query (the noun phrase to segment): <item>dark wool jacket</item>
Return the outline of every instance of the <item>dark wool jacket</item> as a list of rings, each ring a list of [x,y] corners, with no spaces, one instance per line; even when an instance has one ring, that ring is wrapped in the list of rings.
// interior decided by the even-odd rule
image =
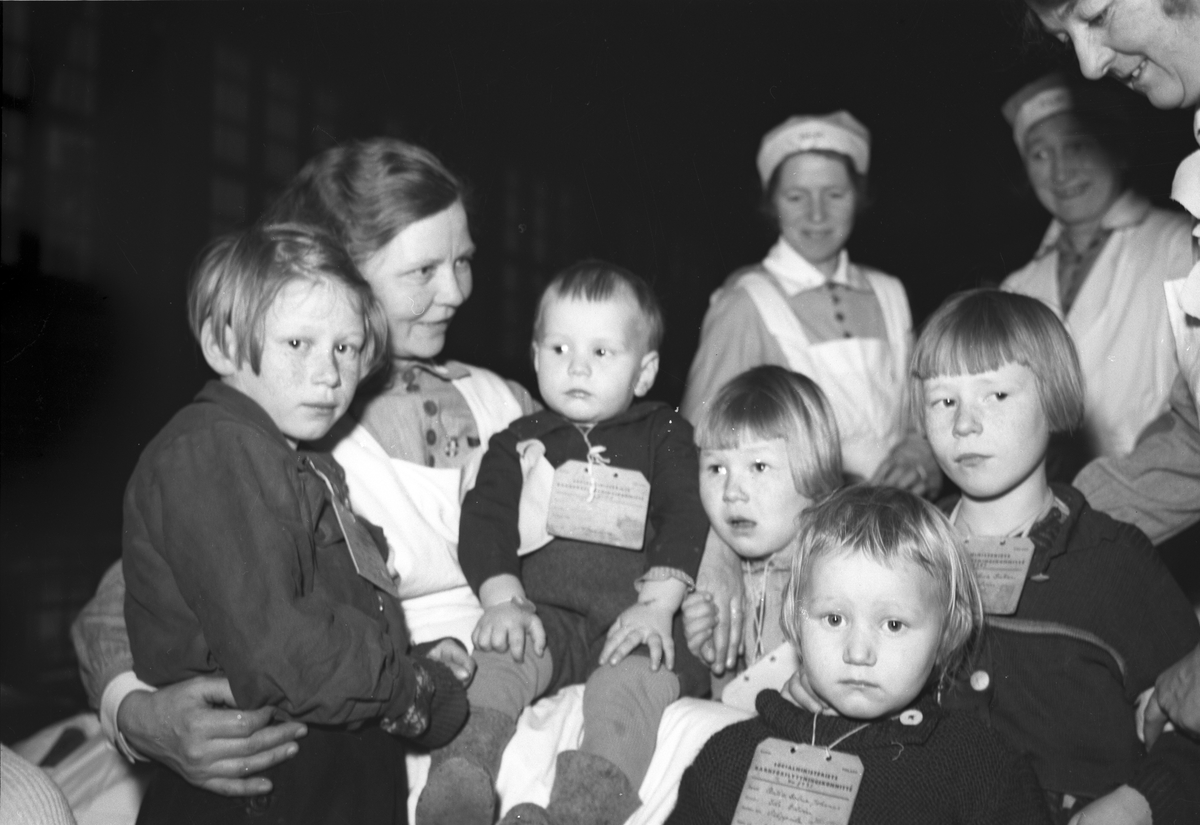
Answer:
[[[594,617],[605,633],[623,609],[636,601],[635,581],[650,567],[665,566],[696,576],[709,525],[698,495],[698,461],[691,424],[663,403],[643,401],[615,418],[597,424],[588,435],[591,445],[604,445],[603,455],[613,467],[639,470],[651,485],[646,540],[642,551],[557,539],[521,559],[516,555],[520,540],[518,519],[523,479],[517,444],[534,438],[544,443],[547,462],[556,469],[570,459],[587,460],[588,444],[576,425],[548,409],[520,419],[491,439],[474,487],[463,502],[458,549],[459,559],[467,579],[476,593],[484,581],[498,574],[511,574],[523,579],[529,599]]]
[[[1148,756],[1136,735],[1134,711],[1137,695],[1153,685],[1158,675],[1196,646],[1200,631],[1194,611],[1148,540],[1138,529],[1092,509],[1078,490],[1066,485],[1054,485],[1054,495],[1070,509],[1065,518],[1057,508],[1030,530],[1035,549],[1017,611],[1013,616],[989,616],[973,669],[988,676],[974,681],[985,689],[977,690],[964,680],[946,698],[946,706],[975,709],[1002,738],[1028,756],[1044,788],[1086,799],[1100,796],[1126,783],[1148,799],[1155,824],[1197,821],[1196,797],[1200,796],[1200,746],[1176,734],[1165,735]]]
[[[379,590],[357,574],[326,486],[316,469],[329,478],[342,502],[348,501],[343,471],[330,455],[293,450],[266,412],[249,397],[217,381],[210,381],[190,404],[174,416],[142,453],[125,494],[123,560],[127,586],[125,613],[137,677],[153,685],[166,685],[206,673],[226,676],[239,707],[249,709],[272,705],[291,718],[318,724],[355,727],[378,718],[404,719],[411,710],[433,717],[426,742],[449,738],[466,717],[465,691],[443,664],[408,657],[408,638],[398,596]]]
[[[947,713],[927,694],[914,707],[922,714],[919,723],[909,726],[894,718],[874,723],[840,742],[834,750],[857,755],[863,762],[863,777],[849,825],[933,825],[959,823],[978,825],[1049,825],[1050,820],[1042,792],[1029,765],[969,714]],[[675,809],[667,821],[668,825],[730,825],[758,743],[772,737],[802,743],[812,742],[813,714],[789,703],[776,690],[763,690],[755,701],[759,716],[727,727],[712,737],[682,777]],[[836,716],[817,717],[816,745],[828,744],[858,727],[862,721]]]

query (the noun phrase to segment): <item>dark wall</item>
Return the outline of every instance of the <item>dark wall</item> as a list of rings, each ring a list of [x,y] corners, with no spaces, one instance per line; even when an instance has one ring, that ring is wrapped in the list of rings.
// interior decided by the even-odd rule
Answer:
[[[1055,46],[1024,47],[1020,3],[892,0],[803,2],[487,3],[4,4],[3,435],[0,523],[3,559],[3,681],[28,684],[55,672],[67,680],[72,666],[64,630],[105,565],[119,555],[121,490],[142,445],[196,390],[206,373],[185,327],[182,305],[188,266],[212,232],[251,221],[307,156],[335,142],[387,132],[427,145],[472,182],[477,288],[452,331],[447,353],[532,383],[525,357],[534,296],[553,270],[587,254],[611,258],[654,280],[667,308],[668,334],[656,397],[677,402],[710,292],[731,270],[760,258],[773,238],[758,216],[754,158],[762,133],[791,114],[848,108],[874,132],[871,182],[877,198],[850,241],[853,256],[905,279],[918,320],[952,290],[997,280],[1029,258],[1047,219],[1020,184],[1021,172],[998,106],[1008,93],[1050,66],[1074,67],[1070,55]],[[1135,174],[1151,196],[1163,201],[1174,165],[1189,149],[1187,113],[1158,113],[1131,96],[1129,124],[1137,131]]]

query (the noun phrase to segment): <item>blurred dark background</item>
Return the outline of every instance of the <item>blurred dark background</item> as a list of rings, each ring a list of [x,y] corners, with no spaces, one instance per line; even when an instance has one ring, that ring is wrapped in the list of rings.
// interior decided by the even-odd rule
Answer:
[[[1020,1],[810,0],[805,2],[389,3],[3,4],[3,168],[0,252],[3,316],[3,430],[0,469],[0,664],[6,741],[81,700],[67,629],[106,566],[119,556],[122,489],[142,446],[199,387],[207,372],[186,328],[182,301],[189,266],[208,237],[253,220],[308,157],[340,141],[388,133],[424,144],[471,181],[476,290],[452,329],[447,354],[534,385],[526,357],[534,297],[554,270],[582,256],[609,257],[652,280],[664,302],[669,326],[655,398],[678,402],[710,292],[735,268],[760,259],[775,237],[755,211],[759,192],[754,160],[761,134],[791,114],[847,108],[873,130],[872,204],[849,244],[853,257],[904,279],[918,323],[951,291],[998,280],[1030,258],[1048,220],[1027,187],[999,105],[1010,92],[1053,66],[1076,72],[1069,52],[1024,30]],[[1133,175],[1145,193],[1164,203],[1175,164],[1190,150],[1188,112],[1162,113],[1115,87],[1135,141]]]

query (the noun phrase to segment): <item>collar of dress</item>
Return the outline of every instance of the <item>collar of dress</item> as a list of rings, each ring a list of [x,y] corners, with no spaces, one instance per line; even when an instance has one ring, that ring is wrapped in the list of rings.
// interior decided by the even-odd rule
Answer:
[[[1151,208],[1150,201],[1132,190],[1127,189],[1112,204],[1101,220],[1101,229],[1118,230],[1135,226],[1144,221]],[[1035,258],[1041,258],[1055,251],[1064,228],[1062,223],[1056,219],[1053,220],[1044,237]]]
[[[763,267],[777,279],[789,297],[803,291],[834,283],[859,291],[870,291],[870,287],[864,275],[855,267],[850,266],[847,252],[843,249],[839,254],[837,267],[832,277],[828,278],[819,270],[800,255],[781,237],[771,249],[763,261]]]
[[[453,361],[442,363],[427,360],[392,358],[392,368],[393,381],[405,371],[409,369],[419,370],[444,381],[451,381],[470,376],[470,370],[463,364]]]

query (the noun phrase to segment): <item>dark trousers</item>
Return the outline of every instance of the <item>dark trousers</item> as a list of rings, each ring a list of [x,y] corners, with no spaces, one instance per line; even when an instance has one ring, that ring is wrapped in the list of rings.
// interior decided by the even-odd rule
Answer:
[[[274,783],[271,793],[254,797],[232,798],[195,788],[169,769],[160,766],[141,805],[136,825],[218,825],[242,823],[257,825],[356,825],[360,823],[407,825],[407,779],[402,742],[368,723],[366,728],[353,732],[309,727],[308,735],[299,740],[299,752],[291,759],[262,773]]]

